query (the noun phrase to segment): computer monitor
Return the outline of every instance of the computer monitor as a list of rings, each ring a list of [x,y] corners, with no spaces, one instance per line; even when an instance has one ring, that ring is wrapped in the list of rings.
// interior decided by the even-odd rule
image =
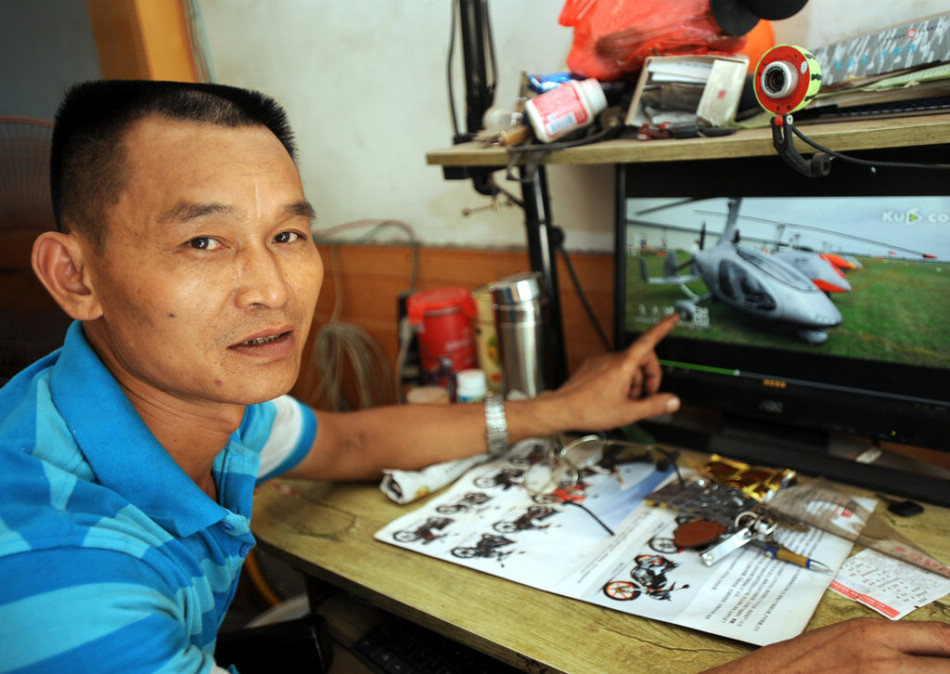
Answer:
[[[687,410],[716,411],[714,427],[693,423],[688,413],[647,425],[659,438],[758,463],[777,465],[950,506],[950,483],[939,466],[924,474],[881,461],[869,464],[882,440],[950,452],[950,174],[939,170],[856,166],[836,159],[827,178],[807,178],[795,173],[776,157],[626,165],[618,168],[615,300],[615,336],[618,347],[629,343],[662,316],[677,310],[684,319],[657,350],[665,376],[662,389],[679,393]],[[947,145],[939,148],[863,153],[865,159],[924,162],[945,161]]]

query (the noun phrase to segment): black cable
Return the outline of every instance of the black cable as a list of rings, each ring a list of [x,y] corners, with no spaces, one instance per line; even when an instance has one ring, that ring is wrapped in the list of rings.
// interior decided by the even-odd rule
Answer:
[[[515,155],[527,153],[545,154],[551,151],[584,145],[602,140],[613,134],[622,130],[622,125],[605,126],[595,133],[570,141],[566,141],[558,143],[525,145],[509,147],[509,152],[512,156],[512,160],[509,164],[508,169],[509,179],[514,179],[510,172],[514,165]],[[612,347],[586,296],[571,260],[562,244],[557,246],[564,259],[576,291],[584,309],[595,328],[605,348],[610,351]],[[523,209],[524,203],[509,192],[496,184],[495,188],[514,203]],[[495,65],[493,48],[491,48],[493,70]],[[450,42],[450,56],[452,47]]]
[[[565,503],[569,505],[573,505],[583,510],[605,529],[609,535],[614,536],[615,532],[592,511],[588,508],[574,500],[566,500]]]
[[[594,326],[605,348],[610,351],[612,347],[589,302],[584,291],[581,283],[567,251],[561,243],[555,247],[560,252],[563,257],[570,276],[582,305]],[[517,198],[513,194],[501,187],[496,185],[496,189],[519,207],[524,208],[524,202]]]
[[[454,54],[454,49],[456,30],[456,26],[458,7],[454,1],[452,4],[451,27],[450,38],[447,62],[447,68],[448,102],[452,123],[454,138],[459,136],[458,122],[455,107],[454,94],[454,90],[452,78],[452,62]]]
[[[793,124],[787,121],[784,124],[797,136],[804,142],[815,149],[825,153],[832,157],[845,161],[865,166],[868,166],[874,169],[879,166],[898,168],[908,168],[929,169],[946,170],[950,169],[950,164],[929,164],[910,162],[878,161],[865,160],[842,154],[821,145],[806,136]]]
[[[514,154],[536,152],[548,152],[556,150],[565,149],[600,141],[606,139],[610,134],[619,130],[618,128],[610,127],[605,127],[594,133],[574,140],[542,144],[526,144],[510,146],[508,149],[510,154]]]
[[[523,209],[524,207],[524,203],[521,199],[517,198],[514,194],[495,184],[494,183],[494,188],[498,190],[498,192],[506,196],[509,201]]]
[[[456,140],[460,137],[458,121],[455,103],[452,73],[452,63],[454,56],[454,49],[460,10],[458,2],[453,0],[451,19],[450,38],[446,69],[449,108],[452,122],[453,133]],[[491,81],[486,85],[490,99],[494,100],[498,77],[497,68],[497,62],[491,30],[487,4],[482,3],[481,7],[482,13],[482,24],[484,28],[482,39],[482,48],[490,61]]]
[[[491,61],[491,81],[488,87],[490,98],[493,102],[495,94],[498,78],[496,57],[487,2],[482,4],[483,15],[484,37],[485,43],[483,46],[487,47],[487,53]]]
[[[608,351],[612,350],[611,345],[590,304],[583,289],[570,258],[562,243],[556,247],[563,257],[582,305],[589,317],[602,341],[603,344]]]
[[[528,158],[524,165],[527,170],[527,174],[531,175],[547,154],[553,151],[575,147],[605,140],[613,134],[619,131],[621,127],[605,127],[595,133],[570,141],[566,141],[558,143],[539,144],[524,144],[509,147],[509,160],[506,170],[506,179],[512,181],[522,180],[512,174],[512,170],[518,162],[519,156],[527,154]]]

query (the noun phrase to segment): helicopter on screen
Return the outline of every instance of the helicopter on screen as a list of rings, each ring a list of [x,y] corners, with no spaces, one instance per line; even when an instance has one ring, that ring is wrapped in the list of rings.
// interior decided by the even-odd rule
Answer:
[[[772,256],[787,262],[801,271],[809,277],[817,288],[827,293],[843,293],[850,292],[852,288],[842,269],[855,269],[857,265],[845,260],[843,256],[835,254],[820,253],[802,248],[793,244],[782,244],[782,237],[786,225],[778,222],[775,248],[771,252]],[[840,259],[840,265],[834,261]]]
[[[786,246],[794,250],[811,253],[826,261],[843,273],[863,269],[863,264],[853,255],[829,251],[827,243],[818,249],[798,244],[798,234],[793,235],[790,244],[781,241],[785,228],[803,230],[821,235],[830,235],[847,238],[865,245],[876,247],[883,251],[887,251],[887,256],[891,257],[902,255],[907,259],[936,260],[938,256],[930,252],[913,249],[887,241],[882,241],[862,236],[835,231],[819,227],[748,215],[739,215],[738,220],[771,224],[778,227],[776,249]],[[712,211],[697,209],[696,212],[714,215],[723,215]]]
[[[816,287],[826,293],[846,293],[852,290],[850,283],[839,268],[818,254],[791,249],[779,249],[771,252],[772,257],[786,262],[808,276]]]
[[[689,298],[676,303],[676,310],[689,320],[699,304],[714,300],[720,301],[737,311],[790,328],[798,337],[808,343],[818,345],[828,341],[827,331],[841,324],[842,317],[838,309],[807,275],[788,262],[753,248],[739,245],[738,220],[741,198],[729,199],[725,228],[717,243],[711,247],[705,247],[705,224],[701,230],[698,248],[687,262],[680,264],[674,250],[667,251],[664,261],[664,277],[651,279],[645,257],[640,257],[641,277],[649,284],[678,285]],[[686,284],[701,279],[710,292],[701,296],[689,289]],[[681,271],[688,268],[691,274],[681,275]]]
[[[834,253],[818,252],[808,248],[796,245],[797,234],[792,236],[792,243],[786,243],[782,240],[786,227],[795,226],[779,221],[774,221],[764,218],[754,218],[747,216],[739,216],[739,218],[773,223],[776,228],[776,239],[769,254],[790,264],[810,278],[815,286],[826,293],[846,293],[852,290],[850,283],[845,276],[844,271],[856,269],[861,264],[855,259],[847,260],[845,256]],[[713,212],[700,210],[701,213],[716,214]]]

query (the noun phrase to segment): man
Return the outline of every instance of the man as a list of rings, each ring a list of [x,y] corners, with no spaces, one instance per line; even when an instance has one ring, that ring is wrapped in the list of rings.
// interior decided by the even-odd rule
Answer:
[[[34,247],[33,268],[53,297],[74,320],[63,348],[18,374],[0,394],[0,670],[211,671],[216,631],[233,596],[240,566],[254,542],[248,527],[255,483],[277,474],[323,480],[371,479],[387,467],[412,468],[486,451],[486,446],[560,431],[610,428],[678,408],[676,397],[658,393],[660,370],[652,348],[677,323],[674,316],[662,322],[626,351],[587,362],[561,389],[532,400],[505,403],[501,409],[479,405],[386,407],[349,413],[316,412],[285,396],[295,381],[322,278],[321,260],[309,234],[313,209],[304,197],[286,119],[276,103],[260,95],[228,87],[150,82],[100,82],[71,89],[57,116],[51,163],[53,201],[60,231],[41,234]],[[895,658],[914,635],[919,643],[908,652],[950,653],[945,626],[907,626]],[[813,649],[826,665],[837,642],[832,635]],[[888,642],[871,633],[865,651]],[[861,632],[845,629],[843,641]]]

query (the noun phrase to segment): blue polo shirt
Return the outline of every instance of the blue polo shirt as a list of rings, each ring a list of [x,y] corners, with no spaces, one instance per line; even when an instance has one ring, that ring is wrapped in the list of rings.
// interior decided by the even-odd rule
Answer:
[[[247,408],[242,424],[212,464],[219,503],[208,497],[181,469],[149,431],[118,384],[86,341],[79,323],[72,324],[62,348],[27,368],[0,390],[0,671],[121,672],[151,671],[202,672],[211,671],[216,632],[233,597],[243,560],[255,542],[249,528],[255,484],[294,467],[306,454],[317,434],[314,412],[288,396]]]

